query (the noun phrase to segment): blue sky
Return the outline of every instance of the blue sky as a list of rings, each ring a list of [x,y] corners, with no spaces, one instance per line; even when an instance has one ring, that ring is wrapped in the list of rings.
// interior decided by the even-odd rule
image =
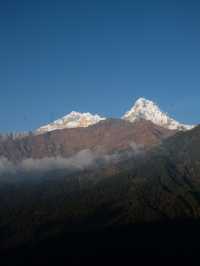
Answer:
[[[87,111],[109,117],[119,117],[132,106],[133,102],[140,96],[156,101],[167,112],[180,121],[188,123],[200,123],[200,109],[199,105],[200,93],[200,4],[197,0],[180,1],[170,0],[166,1],[132,0],[115,1],[107,0],[64,1],[58,0],[10,0],[1,3],[0,16],[0,128],[1,132],[31,130],[62,116],[73,110],[82,112]]]

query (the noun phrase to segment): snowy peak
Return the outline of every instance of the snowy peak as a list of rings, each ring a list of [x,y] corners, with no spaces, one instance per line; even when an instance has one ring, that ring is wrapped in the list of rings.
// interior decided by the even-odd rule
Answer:
[[[127,112],[125,114],[122,118],[123,119],[131,122],[135,122],[137,120],[142,119],[150,121],[155,124],[168,129],[173,130],[191,130],[194,126],[182,124],[170,117],[165,113],[160,110],[159,106],[152,101],[148,100],[144,98],[139,98],[135,103],[133,107]],[[36,130],[36,134],[39,134],[55,130],[67,128],[72,128],[87,127],[95,124],[107,118],[103,117],[96,114],[94,115],[90,113],[81,113],[73,111],[65,116],[47,125],[43,126]]]
[[[69,128],[87,127],[91,125],[95,124],[102,120],[105,120],[105,118],[98,115],[97,114],[93,115],[90,113],[81,113],[73,111],[72,112],[65,116],[47,125],[43,126],[36,130],[37,133],[42,133],[60,129]]]
[[[127,112],[125,114],[122,118],[128,121],[133,122],[139,119],[143,119],[148,120],[152,122],[157,125],[173,130],[188,130],[193,128],[195,126],[186,125],[182,124],[171,118],[165,113],[161,111],[158,105],[157,105],[153,102],[144,98],[139,98],[135,103],[133,107]]]

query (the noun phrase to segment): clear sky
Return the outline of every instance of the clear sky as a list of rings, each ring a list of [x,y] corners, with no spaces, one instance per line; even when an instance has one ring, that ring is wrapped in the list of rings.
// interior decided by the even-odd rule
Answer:
[[[190,123],[199,123],[200,115],[200,2],[195,0],[168,0],[162,1],[150,0],[97,0],[70,0],[9,0],[1,2],[0,15],[0,131],[18,131],[31,130],[62,116],[73,110],[83,112],[87,111],[109,117],[119,117],[132,106],[134,101],[141,96],[156,101],[167,112],[181,122]]]

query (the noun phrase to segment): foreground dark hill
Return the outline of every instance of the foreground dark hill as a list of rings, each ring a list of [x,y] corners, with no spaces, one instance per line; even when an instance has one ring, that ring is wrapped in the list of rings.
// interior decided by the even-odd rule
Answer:
[[[161,146],[158,147],[148,154],[145,161],[140,161],[132,172],[132,186],[130,193],[130,197],[137,195],[140,210],[144,208],[140,218],[144,220],[144,213],[147,214],[146,219],[160,218],[173,220],[173,219],[186,217],[194,219],[199,219],[200,215],[200,126],[199,126],[190,131],[181,132],[164,141]],[[137,200],[133,198],[133,209],[135,208],[134,205]],[[138,183],[137,180],[141,180]]]
[[[71,156],[82,150],[89,149],[94,152],[106,154],[111,154],[117,151],[123,151],[129,149],[133,146],[138,145],[142,145],[146,150],[154,145],[159,144],[161,140],[175,134],[175,131],[165,129],[145,120],[140,120],[134,123],[118,119],[109,119],[99,122],[98,124],[85,128],[64,129],[38,135],[30,134],[27,136],[19,138],[12,138],[12,136],[5,138],[0,138],[0,156],[3,156],[14,162],[29,158],[37,158],[61,156],[66,157]]]

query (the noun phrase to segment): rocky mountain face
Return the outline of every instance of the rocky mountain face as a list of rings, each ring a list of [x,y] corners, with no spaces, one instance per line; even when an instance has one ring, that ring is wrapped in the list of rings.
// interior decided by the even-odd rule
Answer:
[[[0,139],[0,157],[5,157],[12,161],[16,162],[28,158],[34,158],[55,157],[60,156],[65,158],[73,155],[83,150],[89,149],[91,151],[100,154],[110,154],[123,151],[136,149],[138,145],[146,151],[155,145],[159,144],[162,140],[176,133],[176,131],[170,130],[156,125],[149,121],[141,119],[133,123],[119,119],[107,119],[89,127],[81,128],[76,128],[57,130],[41,134],[31,134],[22,138],[15,138],[9,137],[5,139]]]

